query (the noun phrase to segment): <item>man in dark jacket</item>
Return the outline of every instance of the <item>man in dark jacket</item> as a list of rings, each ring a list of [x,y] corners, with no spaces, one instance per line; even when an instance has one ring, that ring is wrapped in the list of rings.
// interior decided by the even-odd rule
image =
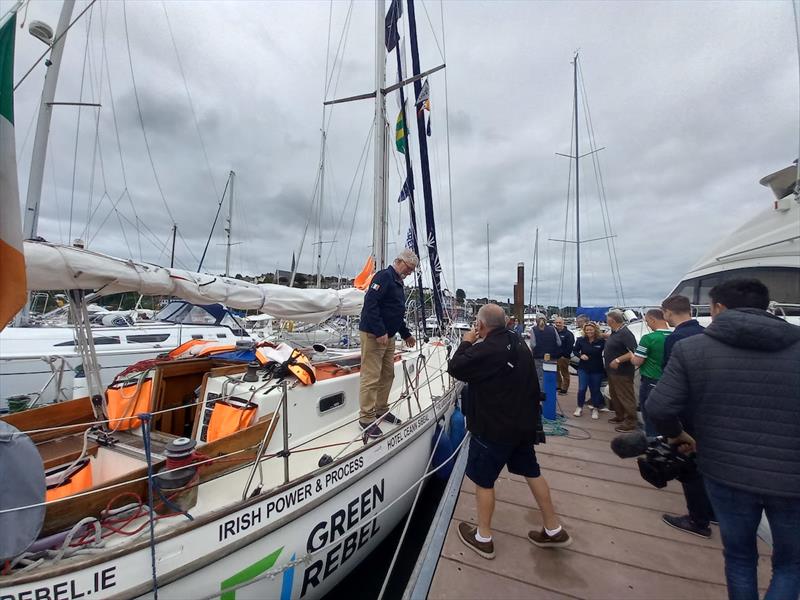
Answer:
[[[543,387],[543,362],[547,356],[551,360],[556,360],[560,353],[560,348],[561,340],[553,326],[547,324],[547,320],[543,317],[538,317],[536,324],[531,330],[530,337],[530,346],[533,354],[538,381],[540,389]]]
[[[563,395],[567,393],[570,385],[570,374],[569,369],[570,361],[575,341],[575,337],[571,331],[565,327],[564,319],[558,315],[554,321],[554,326],[559,337],[561,343],[557,361],[557,383],[558,393]]]
[[[399,332],[408,347],[413,347],[416,343],[405,322],[405,299],[403,279],[413,272],[418,264],[418,258],[410,249],[403,249],[390,267],[376,272],[365,295],[359,326],[361,347],[360,390],[360,409],[359,422],[367,437],[374,438],[382,436],[383,432],[375,422],[377,418],[390,425],[400,424],[400,420],[388,410],[388,399],[394,377],[395,335]]]
[[[688,514],[677,516],[666,514],[662,515],[662,520],[672,527],[700,537],[711,538],[710,522],[715,520],[712,506],[706,492],[702,474],[697,472],[683,476],[680,481],[686,502]],[[668,363],[672,348],[677,341],[703,333],[704,329],[697,320],[691,318],[691,304],[687,296],[675,295],[665,299],[661,305],[664,316],[668,323],[675,330],[665,339],[662,373]],[[691,423],[684,416],[681,420],[685,430],[691,435],[694,430]]]
[[[631,361],[637,344],[634,336],[626,326],[624,317],[622,312],[618,310],[610,310],[606,316],[607,322],[612,331],[606,342],[603,355],[608,379],[611,407],[616,413],[609,421],[616,424],[615,431],[624,433],[634,431],[638,426],[636,399],[634,391],[634,382],[635,368]]]
[[[471,435],[466,474],[475,484],[478,518],[478,527],[463,522],[458,525],[458,534],[463,543],[482,557],[491,559],[495,556],[491,530],[491,521],[495,503],[494,484],[503,467],[525,478],[542,513],[543,529],[528,532],[529,542],[541,547],[562,547],[571,544],[571,538],[560,524],[553,506],[548,485],[541,473],[534,450],[540,418],[540,392],[530,350],[516,333],[507,331],[504,311],[496,304],[486,304],[478,311],[475,329],[464,334],[462,342],[450,361],[448,371],[454,377],[469,384],[469,401],[466,407],[466,423]]]
[[[697,450],[697,459],[722,534],[729,598],[758,599],[756,534],[763,510],[767,515],[773,540],[772,577],[766,598],[797,598],[800,593],[800,413],[800,328],[768,313],[769,292],[758,279],[736,279],[719,284],[710,290],[712,323],[702,333],[676,343],[663,376],[647,402],[656,429],[686,452]],[[680,419],[688,419],[694,425],[694,435],[687,434]]]

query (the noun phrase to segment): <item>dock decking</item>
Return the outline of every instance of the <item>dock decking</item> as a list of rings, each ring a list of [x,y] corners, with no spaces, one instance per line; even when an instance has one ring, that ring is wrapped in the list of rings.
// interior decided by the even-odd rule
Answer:
[[[541,549],[527,541],[527,531],[541,528],[541,515],[523,478],[504,472],[496,484],[496,505],[493,521],[496,559],[487,561],[462,544],[455,530],[459,521],[476,522],[474,484],[465,476],[429,593],[431,599],[549,598],[612,599],[727,599],[719,529],[713,525],[710,541],[671,528],[660,520],[663,513],[686,514],[680,483],[673,482],[660,491],[641,479],[634,459],[621,460],[610,451],[609,442],[616,434],[607,419],[614,413],[600,413],[600,420],[591,420],[588,410],[583,416],[567,420],[570,437],[548,437],[546,444],[537,446],[537,454],[558,512],[574,543],[566,549]],[[770,576],[769,547],[760,541],[759,587],[765,590]],[[565,413],[570,415],[576,406],[575,394],[575,377],[569,394],[558,398]]]

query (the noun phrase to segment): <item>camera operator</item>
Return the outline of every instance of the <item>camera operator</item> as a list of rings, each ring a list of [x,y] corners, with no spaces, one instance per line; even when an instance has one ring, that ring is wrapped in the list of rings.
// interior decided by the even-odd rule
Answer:
[[[476,484],[478,527],[461,522],[457,529],[460,540],[468,547],[484,558],[491,559],[495,556],[491,530],[491,521],[495,506],[494,484],[503,468],[507,466],[510,472],[524,477],[542,513],[543,528],[528,532],[528,541],[540,547],[563,547],[571,544],[571,538],[559,522],[552,502],[548,485],[541,473],[534,450],[540,428],[540,392],[532,355],[527,345],[515,332],[507,331],[505,313],[497,304],[488,304],[481,307],[477,315],[476,328],[465,333],[462,342],[449,362],[448,371],[454,377],[469,384],[469,401],[465,409],[467,428],[471,433],[466,470],[466,476]]]
[[[757,571],[758,555],[756,534],[764,510],[773,536],[772,577],[766,599],[796,599],[800,593],[800,411],[800,328],[768,313],[769,293],[765,285],[756,279],[734,279],[720,284],[710,289],[712,324],[700,334],[676,342],[663,376],[648,398],[648,412],[657,430],[685,452],[697,450],[697,460],[719,525],[723,544],[729,599],[758,599]],[[696,440],[684,430],[680,419],[692,421]]]

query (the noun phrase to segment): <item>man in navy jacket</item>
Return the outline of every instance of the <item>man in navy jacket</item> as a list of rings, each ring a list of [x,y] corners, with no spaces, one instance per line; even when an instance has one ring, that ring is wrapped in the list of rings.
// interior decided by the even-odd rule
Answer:
[[[382,436],[383,432],[375,422],[376,418],[391,425],[399,424],[400,420],[388,410],[388,399],[394,377],[395,335],[399,332],[408,347],[414,347],[416,342],[405,322],[405,297],[403,279],[413,272],[419,262],[417,256],[409,249],[403,249],[390,266],[375,274],[365,295],[359,326],[361,346],[360,395],[360,409],[359,422],[367,437],[374,438]]]
[[[658,430],[685,452],[697,450],[697,463],[719,524],[724,551],[729,598],[756,600],[759,596],[757,572],[759,556],[755,536],[764,511],[773,537],[772,578],[765,598],[798,598],[800,594],[800,396],[800,328],[766,312],[770,294],[762,282],[752,279],[733,279],[717,285],[710,290],[712,323],[702,333],[679,341],[673,348],[664,374],[648,399],[648,412]],[[693,423],[693,433],[686,432],[685,421]]]

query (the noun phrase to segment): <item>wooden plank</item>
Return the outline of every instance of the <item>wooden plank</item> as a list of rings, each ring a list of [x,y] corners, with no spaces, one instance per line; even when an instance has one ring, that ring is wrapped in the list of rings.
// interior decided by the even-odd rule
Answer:
[[[574,549],[574,545],[565,549],[539,549],[523,538],[498,531],[494,533],[496,559],[488,561],[464,546],[455,531],[458,521],[454,520],[444,546],[443,557],[479,568],[488,568],[501,577],[520,581],[561,593],[592,600],[641,600],[645,598],[664,598],[666,589],[668,598],[701,598],[705,600],[724,600],[727,596],[725,586],[687,579],[674,575],[666,575],[581,553]],[[495,597],[502,598],[502,589]]]
[[[482,568],[446,558],[442,558],[439,562],[433,583],[427,598],[431,600],[460,600],[478,598],[482,599],[527,600],[534,598],[538,600],[569,600],[577,597],[569,596],[515,579],[499,576],[492,571],[493,562],[486,561],[486,567]]]
[[[601,524],[582,518],[574,518],[561,515],[561,520],[573,539],[572,549],[578,552],[668,575],[679,575],[684,578],[715,584],[725,585],[723,554],[719,548],[686,545],[687,534],[683,534],[684,540],[660,538],[656,544],[652,535],[620,528],[613,525]],[[540,529],[542,520],[539,510],[500,501],[497,505],[492,525],[493,531],[499,531],[525,539],[529,529]],[[476,523],[474,504],[466,498],[458,503],[454,515],[455,519]],[[770,566],[769,557],[761,557],[759,576],[761,587],[766,588],[769,582]],[[663,529],[672,529],[662,523]]]
[[[131,481],[147,476],[146,466],[95,487],[96,492],[85,496],[70,497],[47,504],[45,519],[41,535],[44,536],[64,530],[84,517],[91,516],[99,517],[100,513],[117,495],[127,492],[138,494],[143,499],[147,494],[147,481]],[[252,449],[219,462],[209,463],[200,469],[200,483],[213,479],[235,469],[243,463],[254,461],[258,446],[273,418],[278,419],[273,413],[264,417],[252,426],[237,433],[220,439],[203,446],[197,450],[210,458],[221,456],[245,448]],[[164,465],[165,461],[154,462],[154,471],[158,470]],[[120,487],[108,488],[108,486],[128,482]]]
[[[30,431],[75,424],[93,423],[95,419],[90,400],[86,398],[74,400],[44,406],[4,416],[1,418],[21,431]],[[82,431],[86,428],[80,425],[73,428],[59,429],[30,435],[31,439],[36,443],[53,439],[64,436],[76,431]]]

